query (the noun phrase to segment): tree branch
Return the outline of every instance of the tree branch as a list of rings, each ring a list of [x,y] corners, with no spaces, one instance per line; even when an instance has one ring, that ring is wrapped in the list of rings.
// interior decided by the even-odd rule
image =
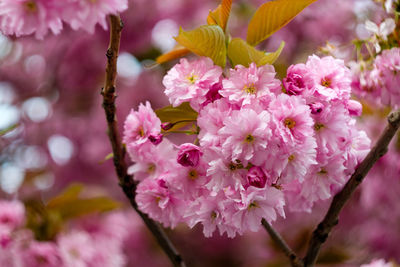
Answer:
[[[274,228],[263,218],[262,220],[262,224],[271,237],[272,239],[279,247],[290,260],[292,266],[295,267],[302,267],[303,265],[302,261],[292,250],[283,239],[278,232],[276,232]]]
[[[127,166],[125,160],[125,152],[123,148],[117,125],[115,98],[116,100],[115,84],[117,73],[117,61],[119,50],[121,33],[123,26],[122,22],[119,16],[110,15],[110,43],[106,54],[107,60],[105,84],[101,93],[103,97],[103,109],[104,107],[107,123],[109,139],[112,147],[113,155],[113,162],[119,180],[119,184],[128,198],[132,206],[137,212],[143,220],[148,228],[156,239],[158,243],[170,259],[173,265],[182,267],[186,265],[177,251],[159,224],[150,219],[148,216],[140,211],[135,200],[137,183],[134,181],[132,176],[127,174]]]
[[[350,198],[359,184],[361,183],[374,164],[387,152],[389,143],[394,136],[400,125],[400,110],[395,111],[388,116],[388,125],[373,148],[370,151],[364,160],[359,165],[349,180],[341,191],[336,194],[327,213],[322,221],[314,231],[311,238],[306,256],[304,259],[304,267],[314,266],[320,250],[321,245],[325,242],[332,229],[338,222],[338,217],[340,212],[345,204]]]

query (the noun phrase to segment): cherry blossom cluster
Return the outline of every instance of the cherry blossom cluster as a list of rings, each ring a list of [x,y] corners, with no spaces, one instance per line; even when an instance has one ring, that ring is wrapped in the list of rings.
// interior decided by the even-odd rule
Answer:
[[[196,126],[199,130],[193,143],[175,144],[163,136],[170,134],[169,129],[178,123],[162,123],[148,103],[140,105],[138,111],[132,110],[125,121],[124,132],[124,142],[134,163],[128,170],[139,182],[136,199],[140,209],[154,219],[169,227],[173,227],[182,222],[192,227],[198,223],[202,223],[205,236],[210,236],[218,228],[220,234],[226,233],[230,237],[249,231],[259,231],[262,219],[272,222],[279,216],[285,217],[284,205],[291,210],[310,212],[315,201],[327,199],[343,186],[359,162],[369,150],[370,141],[365,132],[357,130],[353,116],[360,116],[362,107],[360,103],[351,99],[351,73],[343,61],[329,57],[320,58],[314,55],[304,64],[291,65],[283,81],[277,80],[273,65],[257,66],[252,62],[248,68],[240,65],[230,70],[226,78],[220,67],[214,65],[208,57],[192,61],[183,59],[169,71],[163,80],[165,93],[174,107],[186,102],[198,113]]]
[[[91,226],[89,222],[83,223],[71,231],[60,233],[54,241],[41,241],[35,240],[32,231],[24,227],[26,222],[26,217],[24,205],[18,201],[14,201],[0,200],[0,266],[19,267],[45,267],[68,266],[80,266],[84,267],[95,266],[116,267],[121,266],[125,266],[127,261],[126,256],[123,251],[123,244],[129,235],[128,228],[134,221],[128,214],[120,213],[111,213],[100,220],[98,218]]]
[[[94,32],[96,24],[100,24],[103,28],[107,29],[106,15],[113,14],[126,10],[128,6],[127,0],[34,0],[2,0],[0,3],[0,30],[3,34],[20,36],[25,35],[29,35],[35,33],[35,38],[42,39],[47,34],[49,30],[54,34],[59,34],[63,27],[63,22],[68,24],[73,30],[83,29],[91,33]]]
[[[394,107],[400,107],[400,48],[395,47],[388,50],[383,50],[383,52],[375,58],[374,62],[369,66],[365,64],[354,65],[354,76],[352,84],[355,93],[361,97],[369,100],[374,103],[382,105],[388,105]]]

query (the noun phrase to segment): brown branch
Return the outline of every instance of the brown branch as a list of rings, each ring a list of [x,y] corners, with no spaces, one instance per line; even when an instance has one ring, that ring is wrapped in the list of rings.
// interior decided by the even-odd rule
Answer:
[[[262,224],[271,237],[272,239],[279,247],[289,259],[291,263],[292,267],[302,267],[303,265],[302,261],[293,251],[287,244],[277,231],[263,218],[262,220]]]
[[[110,18],[110,43],[106,54],[107,58],[105,85],[101,93],[103,97],[103,107],[105,111],[108,129],[108,135],[112,146],[114,166],[119,180],[119,184],[133,207],[141,217],[148,228],[156,239],[158,243],[167,255],[174,266],[185,266],[185,264],[177,251],[159,224],[150,219],[148,216],[140,211],[135,200],[137,183],[134,181],[132,176],[127,174],[127,166],[125,160],[125,152],[123,148],[117,125],[115,98],[116,100],[115,84],[117,73],[117,61],[119,50],[121,33],[123,26],[122,22],[119,16],[112,15]]]
[[[388,124],[384,131],[375,145],[371,150],[363,161],[359,165],[349,180],[341,191],[336,194],[327,213],[322,221],[314,231],[311,238],[306,256],[304,259],[304,267],[314,266],[320,250],[321,245],[325,242],[332,229],[338,222],[338,217],[340,212],[345,204],[350,198],[359,184],[361,183],[374,164],[387,152],[389,144],[398,129],[400,125],[400,110],[395,111],[388,116]]]

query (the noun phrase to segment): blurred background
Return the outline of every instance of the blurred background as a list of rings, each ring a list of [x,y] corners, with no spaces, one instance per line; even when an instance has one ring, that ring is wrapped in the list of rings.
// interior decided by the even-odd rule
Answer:
[[[26,206],[26,224],[36,239],[43,241],[75,235],[112,237],[122,245],[119,251],[111,253],[106,246],[102,247],[106,263],[96,266],[118,266],[116,257],[122,257],[128,266],[168,266],[169,262],[139,218],[129,206],[118,184],[111,160],[107,156],[112,152],[106,133],[106,126],[100,93],[104,78],[109,33],[98,27],[94,35],[72,30],[67,25],[59,36],[48,35],[43,41],[33,37],[13,38],[0,35],[0,179],[0,199],[20,199]],[[124,22],[118,66],[117,101],[119,125],[121,129],[124,119],[132,108],[136,109],[139,103],[149,100],[155,109],[168,104],[161,81],[166,72],[175,62],[154,66],[155,58],[174,47],[175,42],[172,37],[177,35],[180,25],[187,31],[205,23],[208,12],[220,3],[214,0],[129,0],[129,9],[121,15]],[[320,263],[326,266],[358,266],[376,257],[400,262],[400,210],[398,206],[400,199],[400,137],[389,152],[374,168],[340,217],[340,222],[321,252]],[[355,55],[351,40],[366,38],[369,34],[364,25],[367,19],[380,23],[384,15],[382,4],[371,0],[318,0],[260,46],[268,51],[275,51],[283,39],[286,45],[275,67],[280,77],[284,77],[289,64],[304,62],[313,53],[331,52],[347,61],[353,60]],[[216,234],[211,238],[203,238],[201,226],[190,229],[183,225],[168,233],[190,266],[288,266],[288,261],[271,241],[266,232],[250,233],[232,239]],[[329,200],[316,206],[311,214],[287,214],[287,219],[276,221],[274,225],[297,253],[304,253],[311,231],[324,216]],[[260,0],[242,1],[236,0],[233,5],[228,28],[233,37],[245,37],[248,22],[258,6],[264,2]],[[385,116],[389,110],[369,106],[358,123],[374,141],[385,125]],[[79,193],[79,198],[97,200],[86,211],[69,213],[65,211],[72,202],[54,207],[52,212],[46,210],[48,202],[75,190]],[[63,214],[55,219],[51,214]]]

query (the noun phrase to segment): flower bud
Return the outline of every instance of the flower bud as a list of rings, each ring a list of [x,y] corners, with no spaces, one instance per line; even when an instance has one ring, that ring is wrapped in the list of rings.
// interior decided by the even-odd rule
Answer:
[[[199,163],[200,157],[202,156],[202,152],[200,151],[199,147],[193,144],[189,143],[185,143],[185,144],[180,145],[177,160],[177,162],[183,166],[186,166],[197,167]]]
[[[361,116],[362,112],[362,106],[360,102],[353,100],[349,100],[347,104],[347,107],[349,111],[349,114],[353,116]]]
[[[322,112],[324,107],[324,105],[323,104],[319,102],[314,102],[316,103],[309,104],[311,111],[312,114],[318,114]]]
[[[155,135],[151,135],[148,137],[149,141],[155,145],[157,145],[162,142],[163,138],[163,135],[162,134],[159,134]]]
[[[255,166],[254,166],[250,168],[247,174],[247,178],[249,185],[260,188],[264,188],[267,182],[268,177],[267,176],[261,167]]]

